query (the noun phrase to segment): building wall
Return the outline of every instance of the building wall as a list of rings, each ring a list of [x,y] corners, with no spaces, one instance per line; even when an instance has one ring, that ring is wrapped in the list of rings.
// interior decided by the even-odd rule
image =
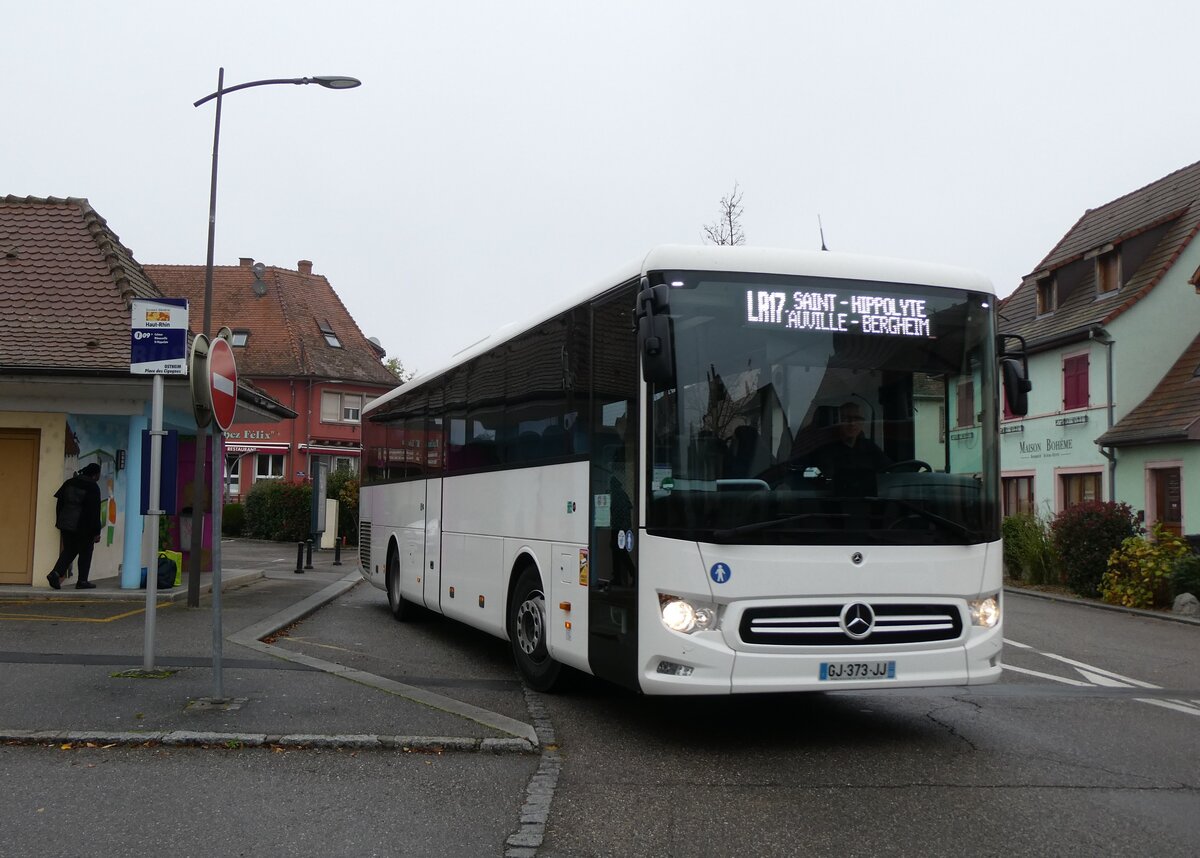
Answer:
[[[1154,492],[1149,472],[1153,469],[1177,467],[1181,469],[1182,530],[1186,534],[1200,534],[1200,445],[1181,443],[1123,448],[1116,474],[1117,499],[1129,504],[1144,520],[1148,528],[1156,518]]]
[[[1001,423],[1001,463],[1004,476],[1033,474],[1034,481],[1035,508],[1040,514],[1052,514],[1060,509],[1059,485],[1062,474],[1096,471],[1101,472],[1102,500],[1108,495],[1108,462],[1093,441],[1107,429],[1107,397],[1104,347],[1091,340],[1035,355],[1029,359],[1030,377],[1033,383],[1028,416],[1022,420],[1006,420]],[[1089,354],[1089,408],[1063,410],[1063,382],[1062,367],[1064,357],[1083,353]]]
[[[0,411],[0,427],[36,429],[40,430],[37,500],[34,530],[33,586],[46,586],[44,575],[53,567],[60,550],[60,535],[55,525],[57,503],[54,496],[63,481],[85,465],[94,462],[101,466],[100,490],[104,520],[100,542],[95,546],[90,576],[94,581],[114,577],[120,572],[123,554],[124,533],[128,516],[125,504],[127,471],[118,469],[118,451],[126,449],[129,417],[53,413]],[[140,513],[134,517],[140,527]]]
[[[258,455],[284,454],[283,477],[292,480],[308,478],[310,466],[309,445],[313,447],[315,454],[326,456],[336,455],[358,460],[361,448],[361,427],[359,423],[327,422],[321,419],[322,396],[325,391],[338,394],[362,394],[360,406],[393,388],[370,385],[300,379],[252,379],[254,384],[298,413],[297,419],[271,424],[235,423],[226,434],[227,449],[233,454],[245,454],[241,460],[238,496],[244,496],[252,484],[256,473]]]
[[[1107,328],[1115,341],[1113,348],[1115,401],[1115,420],[1119,420],[1140,403],[1163,377],[1193,340],[1200,329],[1200,296],[1187,280],[1200,264],[1200,241],[1193,241],[1160,283],[1140,301],[1112,322]]]
[[[1030,377],[1033,383],[1028,418],[1002,422],[1001,458],[1004,477],[1033,474],[1036,510],[1049,515],[1062,509],[1061,476],[1096,471],[1101,472],[1101,499],[1114,498],[1142,511],[1149,510],[1145,463],[1184,460],[1183,487],[1184,532],[1200,532],[1200,475],[1200,469],[1200,451],[1190,452],[1184,444],[1118,449],[1114,485],[1110,488],[1109,464],[1094,441],[1108,428],[1107,347],[1092,339],[1030,357]],[[1113,421],[1119,421],[1150,393],[1200,331],[1200,297],[1186,279],[1200,264],[1200,242],[1193,242],[1163,279],[1148,295],[1105,326],[1113,342]],[[1063,358],[1081,354],[1088,354],[1089,405],[1084,409],[1063,410]]]

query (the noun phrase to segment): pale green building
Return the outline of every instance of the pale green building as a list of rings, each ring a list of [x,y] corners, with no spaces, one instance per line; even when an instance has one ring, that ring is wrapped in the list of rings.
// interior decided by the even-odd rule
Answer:
[[[1032,389],[1027,417],[1002,420],[1001,448],[1005,514],[1033,510],[1052,514],[1083,500],[1114,500],[1128,503],[1149,526],[1158,521],[1175,533],[1200,534],[1200,264],[1200,166],[1199,162],[1085,213],[1000,307],[1001,331],[1020,334],[1027,339]]]

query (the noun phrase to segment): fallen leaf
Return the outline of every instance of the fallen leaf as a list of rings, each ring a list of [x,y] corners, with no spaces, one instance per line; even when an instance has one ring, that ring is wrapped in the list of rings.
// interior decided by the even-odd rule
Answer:
[[[70,743],[65,743],[60,746],[60,750],[71,750],[74,746]]]

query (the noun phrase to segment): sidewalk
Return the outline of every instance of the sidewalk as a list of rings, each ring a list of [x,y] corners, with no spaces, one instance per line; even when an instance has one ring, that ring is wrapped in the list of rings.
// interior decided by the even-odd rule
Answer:
[[[58,591],[0,586],[0,671],[7,694],[0,696],[0,741],[216,745],[303,745],[529,752],[537,745],[532,726],[428,691],[272,645],[270,637],[361,583],[354,552],[342,551],[342,566],[333,566],[334,551],[313,551],[312,568],[296,574],[296,545],[239,539],[222,541],[221,671],[214,671],[215,624],[210,574],[203,575],[200,608],[187,608],[187,571],[182,586],[156,594],[152,646],[148,650],[146,590],[120,590],[117,579],[100,582],[95,590],[75,590],[71,579]]]

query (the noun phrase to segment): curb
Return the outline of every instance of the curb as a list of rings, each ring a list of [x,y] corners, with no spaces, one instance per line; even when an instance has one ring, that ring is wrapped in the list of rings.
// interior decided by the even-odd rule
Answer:
[[[540,744],[534,727],[518,720],[417,687],[266,643],[262,640],[301,620],[362,582],[364,578],[354,570],[306,599],[226,638],[232,643],[283,660],[304,665],[411,701],[418,704],[463,718],[507,734],[514,738],[481,741],[514,741],[526,743],[532,750]],[[468,742],[477,740],[463,739]]]
[[[27,601],[53,601],[146,602],[146,588],[76,590],[73,585],[66,585],[60,590],[24,585],[0,585],[0,598]],[[255,569],[222,569],[222,592],[248,585],[267,576],[266,571]],[[186,580],[179,586],[166,590],[156,589],[156,604],[160,605],[185,600],[189,594]],[[201,582],[199,591],[201,595],[212,594],[212,582],[210,578]]]
[[[1070,597],[1057,594],[1005,585],[1004,591],[1043,600],[1127,614],[1187,625],[1200,626],[1200,618],[1194,618],[1181,615],[1115,605],[1076,597]]]
[[[7,744],[40,745],[59,744],[135,747],[145,746],[202,747],[223,746],[232,749],[252,747],[276,747],[302,749],[396,750],[420,753],[471,752],[502,754],[529,754],[537,750],[533,744],[522,739],[439,737],[366,734],[345,734],[341,735],[311,734],[224,733],[193,731],[133,732],[28,730],[0,731],[0,742]]]

